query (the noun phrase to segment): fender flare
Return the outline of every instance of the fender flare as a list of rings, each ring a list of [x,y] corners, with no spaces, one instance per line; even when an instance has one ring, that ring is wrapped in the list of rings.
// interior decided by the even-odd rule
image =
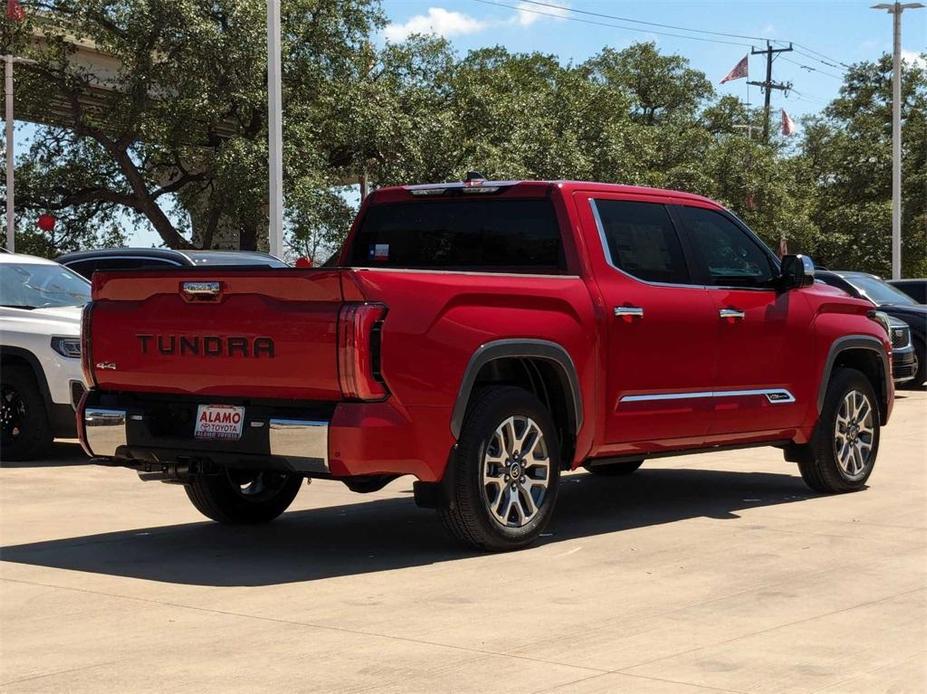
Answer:
[[[455,439],[459,438],[467,408],[477,376],[483,366],[495,360],[506,358],[520,358],[541,359],[555,363],[559,369],[564,388],[570,397],[571,416],[575,435],[580,429],[583,421],[582,396],[574,362],[565,348],[554,342],[546,340],[526,339],[502,339],[482,344],[472,355],[465,370],[450,421],[450,428]]]
[[[19,347],[9,346],[0,346],[0,358],[5,358],[10,357],[23,360],[28,364],[32,371],[47,411],[50,411],[52,400],[50,391],[44,371],[38,358],[30,351]]]
[[[837,338],[830,346],[824,368],[817,398],[817,413],[821,413],[834,364],[840,353],[852,349],[864,349],[875,352],[879,355],[882,372],[882,382],[879,386],[883,409],[887,398],[887,384],[891,376],[891,369],[888,356],[881,342],[875,336],[854,334]]]

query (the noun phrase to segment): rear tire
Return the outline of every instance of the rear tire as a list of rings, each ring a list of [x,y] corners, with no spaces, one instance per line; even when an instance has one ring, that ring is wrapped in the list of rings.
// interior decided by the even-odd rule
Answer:
[[[449,497],[439,509],[439,514],[450,533],[464,544],[486,551],[503,551],[526,547],[538,537],[551,518],[557,497],[560,471],[559,443],[556,429],[548,411],[534,395],[520,388],[494,385],[477,394],[464,422],[453,460],[446,474],[451,475]]]
[[[873,386],[863,372],[850,368],[840,368],[834,373],[828,386],[822,410],[811,443],[798,449],[798,465],[803,479],[810,488],[821,493],[839,493],[861,490],[872,472],[877,457],[880,433],[880,416],[878,400]]]
[[[0,426],[2,426],[2,438],[0,438],[0,459],[7,461],[20,461],[37,459],[50,448],[53,438],[44,401],[32,370],[22,366],[13,365],[4,367],[0,379]]]
[[[593,475],[605,477],[625,476],[631,474],[641,467],[644,460],[640,459],[641,460],[601,464],[588,464],[584,466],[587,471]]]
[[[256,524],[270,522],[283,513],[295,499],[302,481],[302,476],[276,471],[253,471],[224,468],[215,473],[197,475],[184,487],[188,497],[196,509],[210,519],[225,524]]]

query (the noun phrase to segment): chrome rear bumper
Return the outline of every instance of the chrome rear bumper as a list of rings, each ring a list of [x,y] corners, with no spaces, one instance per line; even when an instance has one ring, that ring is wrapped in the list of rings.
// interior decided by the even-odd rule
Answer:
[[[151,434],[145,413],[131,410],[87,406],[81,415],[81,441],[87,453],[93,458],[106,458],[118,463],[154,458],[166,462],[172,457],[203,457],[251,459],[259,466],[262,458],[280,459],[290,470],[302,472],[329,472],[328,439],[329,422],[324,420],[288,418],[248,419],[242,435],[252,437],[263,429],[267,429],[267,445],[260,444],[260,450],[254,449],[255,439],[250,440],[250,446],[236,448],[237,442],[222,441],[218,442],[188,439],[189,446],[179,439],[162,440]]]
[[[88,454],[92,456],[105,457],[115,456],[118,449],[127,445],[127,439],[126,424],[127,414],[126,410],[97,408],[86,408],[83,414],[83,429],[81,440]]]

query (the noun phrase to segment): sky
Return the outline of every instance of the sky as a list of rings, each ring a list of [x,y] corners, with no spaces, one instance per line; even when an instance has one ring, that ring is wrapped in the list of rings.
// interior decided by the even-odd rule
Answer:
[[[773,94],[773,108],[784,108],[794,117],[820,110],[839,91],[844,64],[873,59],[892,49],[892,25],[889,13],[870,9],[875,2],[771,1],[708,2],[704,1],[544,0],[536,4],[522,0],[383,0],[383,6],[390,21],[384,33],[387,40],[397,41],[412,32],[437,33],[451,41],[461,54],[479,47],[501,45],[512,51],[540,51],[558,56],[562,63],[581,62],[607,46],[620,49],[638,41],[654,41],[663,53],[677,53],[688,58],[692,67],[702,71],[715,83],[720,94],[731,94],[746,100],[748,87],[743,80],[717,84],[752,47],[764,48],[763,38],[775,40],[777,48],[795,41],[797,51],[778,55],[773,67],[773,81],[792,82],[795,88],[785,97],[780,91]],[[911,59],[927,49],[927,9],[904,13],[903,49]],[[750,80],[761,81],[765,76],[765,55],[749,57]],[[645,22],[754,37],[744,38],[696,33],[636,22]],[[762,104],[762,96],[758,87],[749,87],[750,103]],[[626,18],[621,21],[584,12]],[[704,40],[680,38],[681,34]]]
[[[514,52],[539,51],[557,56],[563,63],[581,62],[608,46],[618,50],[638,41],[655,41],[661,52],[685,55],[693,68],[703,71],[715,84],[719,94],[731,94],[758,106],[763,102],[760,90],[739,79],[720,86],[720,81],[752,48],[761,49],[768,38],[779,48],[794,42],[794,52],[779,54],[773,66],[773,80],[793,83],[790,93],[773,92],[772,108],[784,108],[797,122],[800,116],[820,111],[838,93],[845,64],[874,59],[892,49],[892,24],[890,14],[869,8],[875,1],[823,1],[739,0],[735,2],[692,0],[686,2],[653,0],[381,0],[388,22],[379,40],[397,42],[412,33],[436,33],[448,39],[462,57],[471,49],[500,45]],[[910,60],[921,60],[919,54],[927,51],[927,9],[904,12],[903,53]],[[141,246],[159,245],[160,238],[148,228],[130,228],[130,244]],[[749,80],[764,79],[765,56],[749,56]],[[17,132],[19,152],[27,145],[32,127],[22,123]],[[721,36],[706,31],[750,37]]]

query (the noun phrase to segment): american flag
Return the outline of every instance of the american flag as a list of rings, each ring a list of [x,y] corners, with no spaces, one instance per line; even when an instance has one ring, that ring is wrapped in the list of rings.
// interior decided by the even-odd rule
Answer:
[[[748,77],[748,55],[745,55],[735,66],[719,83],[723,84],[729,81],[740,79]]]
[[[781,109],[781,131],[783,136],[790,136],[794,134],[796,127],[793,121],[785,110]]]
[[[25,19],[25,12],[18,0],[8,0],[6,15],[9,20],[16,22],[21,21]]]

